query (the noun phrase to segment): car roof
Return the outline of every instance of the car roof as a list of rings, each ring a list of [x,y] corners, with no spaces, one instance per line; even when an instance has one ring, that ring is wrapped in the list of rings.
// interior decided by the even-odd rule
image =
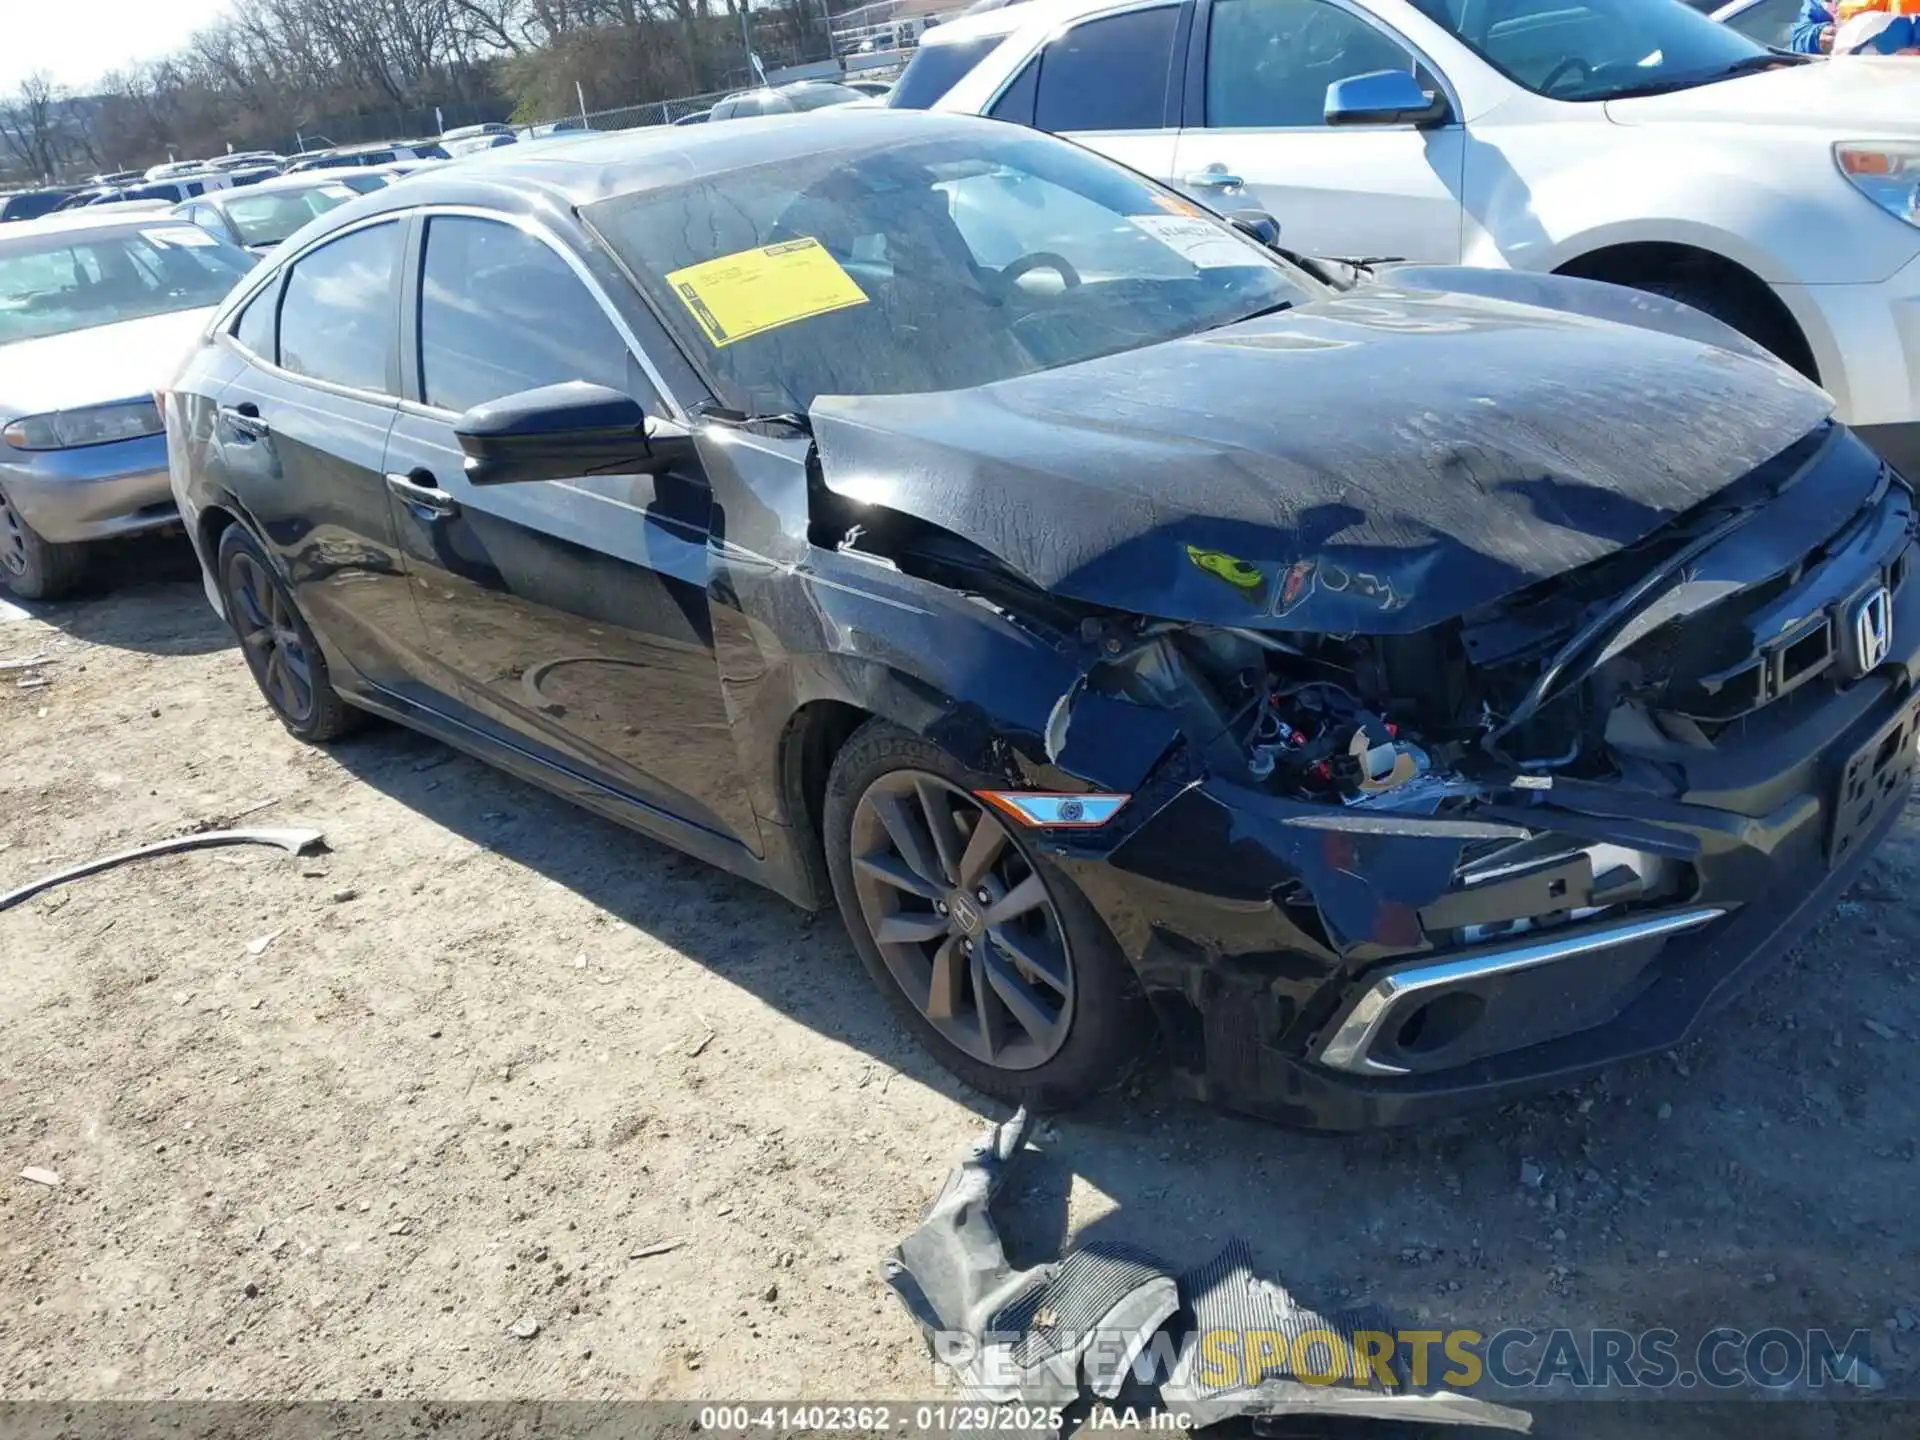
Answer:
[[[287,190],[308,190],[330,184],[342,183],[338,176],[327,170],[310,170],[269,177],[251,185],[226,187],[193,197],[187,203],[211,204],[217,207],[227,202],[244,198],[250,195]]]
[[[10,239],[60,233],[131,227],[143,222],[124,210],[115,211],[111,205],[103,204],[69,211],[56,212],[29,220],[8,223],[0,234],[0,238]],[[149,223],[159,211],[145,212],[145,223]],[[165,202],[157,202],[164,210]]]
[[[975,14],[963,14],[923,33],[918,42],[920,48],[959,43],[982,38],[1009,35],[1040,17],[1064,21],[1116,7],[1127,0],[1022,0],[1018,2]]]
[[[421,205],[478,203],[524,210],[512,197],[539,194],[565,210],[607,198],[671,186],[706,175],[767,164],[789,163],[826,152],[944,136],[1005,134],[1000,123],[966,116],[848,106],[825,110],[738,119],[711,126],[661,126],[625,132],[588,132],[572,143],[550,146],[513,145],[486,150],[452,165],[436,165],[414,173],[404,186],[389,187],[324,217],[342,224],[383,210],[407,210]]]

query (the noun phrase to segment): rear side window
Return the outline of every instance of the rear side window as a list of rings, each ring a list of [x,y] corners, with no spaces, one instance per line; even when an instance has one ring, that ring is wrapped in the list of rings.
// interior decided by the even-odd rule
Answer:
[[[280,365],[293,373],[362,390],[388,392],[388,363],[393,337],[393,283],[402,249],[402,225],[392,222],[357,231],[315,249],[292,266],[287,276],[280,315]]]
[[[632,394],[626,344],[593,295],[566,262],[546,244],[505,223],[465,217],[437,217],[429,221],[420,290],[419,336],[423,399],[430,405],[457,412],[520,391],[581,379]]]
[[[945,95],[1005,38],[1005,34],[994,34],[957,42],[921,45],[887,97],[888,108],[928,109]]]
[[[275,310],[280,288],[278,284],[270,284],[245,305],[231,333],[240,346],[270,363],[276,360],[275,337]]]
[[[1072,132],[1159,129],[1165,125],[1165,100],[1178,17],[1176,6],[1164,6],[1103,18],[1079,25],[1048,45],[1042,55],[1035,112],[1036,127],[1051,132]]]

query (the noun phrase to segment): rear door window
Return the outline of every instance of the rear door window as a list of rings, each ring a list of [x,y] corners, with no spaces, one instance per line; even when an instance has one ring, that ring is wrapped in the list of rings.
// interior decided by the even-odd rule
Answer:
[[[281,286],[271,282],[244,306],[232,332],[234,339],[243,348],[271,364],[276,361],[275,335],[276,306]]]
[[[1166,96],[1178,19],[1178,6],[1168,5],[1091,20],[1049,43],[1042,53],[1035,110],[1035,126],[1051,132],[1155,130],[1165,127]]]
[[[403,242],[403,227],[396,221],[352,232],[305,255],[288,272],[280,313],[279,344],[281,366],[290,372],[360,390],[390,393],[389,362],[394,340],[394,285]]]

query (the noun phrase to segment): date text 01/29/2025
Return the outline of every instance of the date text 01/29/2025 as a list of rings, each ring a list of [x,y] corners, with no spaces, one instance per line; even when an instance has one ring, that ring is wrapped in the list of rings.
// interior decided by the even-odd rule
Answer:
[[[1064,1420],[1060,1407],[951,1403],[905,1405],[859,1404],[715,1405],[700,1408],[699,1429],[709,1434],[806,1432],[868,1434],[895,1432],[919,1436],[937,1436],[961,1433],[1057,1434]],[[1167,1410],[1147,1414],[1117,1413],[1089,1418],[1091,1427],[1176,1432],[1185,1427],[1185,1417]]]

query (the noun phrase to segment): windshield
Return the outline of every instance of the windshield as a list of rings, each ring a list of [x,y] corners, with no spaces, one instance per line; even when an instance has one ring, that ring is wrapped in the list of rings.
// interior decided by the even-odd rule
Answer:
[[[214,305],[254,266],[254,257],[184,222],[157,222],[136,228],[92,229],[0,241],[0,345],[156,315]]]
[[[924,110],[930,108],[950,91],[955,85],[1006,38],[1003,32],[955,42],[921,45],[884,102],[891,108]]]
[[[1150,345],[1304,301],[1319,293],[1312,282],[1237,230],[1144,179],[1054,138],[1006,125],[960,136],[841,149],[600,202],[583,213],[635,276],[727,406],[751,414],[802,412],[821,394],[890,394],[966,388]]]
[[[1564,100],[1589,101],[1688,88],[1770,65],[1794,63],[1676,0],[1450,0],[1412,0],[1418,10],[1457,37],[1512,80],[1537,93]]]
[[[228,199],[222,208],[244,244],[250,247],[277,245],[314,218],[356,197],[356,191],[344,184],[330,182],[310,188],[253,192]]]

